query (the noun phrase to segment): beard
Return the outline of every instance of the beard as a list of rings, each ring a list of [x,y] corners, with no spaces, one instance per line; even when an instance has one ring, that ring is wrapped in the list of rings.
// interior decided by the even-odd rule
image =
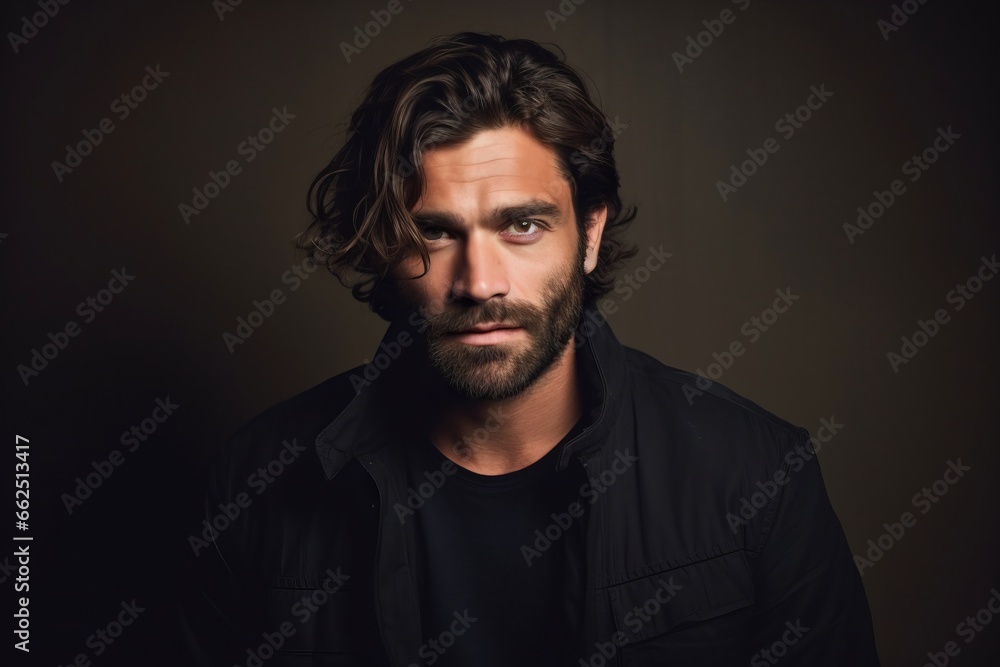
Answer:
[[[544,286],[541,305],[499,298],[473,305],[449,304],[442,313],[433,315],[420,310],[427,324],[424,339],[428,360],[442,380],[454,391],[465,398],[477,400],[505,400],[521,394],[536,382],[561,356],[573,335],[582,315],[585,278],[582,245],[572,266],[557,272]],[[452,339],[449,335],[488,322],[504,322],[522,328],[527,337],[526,342],[485,345],[469,345]]]

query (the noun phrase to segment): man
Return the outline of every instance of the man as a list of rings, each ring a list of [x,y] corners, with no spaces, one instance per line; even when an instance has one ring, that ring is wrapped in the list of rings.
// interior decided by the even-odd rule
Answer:
[[[632,255],[619,236],[634,216],[620,202],[611,127],[572,68],[534,42],[465,33],[442,39],[381,72],[351,120],[345,145],[312,185],[312,223],[301,244],[391,324],[372,361],[273,407],[237,432],[220,455],[207,500],[203,535],[191,538],[202,596],[185,617],[190,639],[202,661],[219,664],[527,666],[612,665],[877,665],[870,611],[841,527],[828,501],[808,434],[720,386],[672,368],[618,343],[602,313],[617,265]]]

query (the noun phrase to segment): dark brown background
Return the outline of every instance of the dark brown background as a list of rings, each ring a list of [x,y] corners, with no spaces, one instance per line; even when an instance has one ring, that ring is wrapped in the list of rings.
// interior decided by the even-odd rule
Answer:
[[[189,553],[185,537],[198,528],[182,519],[210,455],[232,429],[269,405],[368,359],[385,326],[326,274],[316,273],[295,293],[280,278],[294,262],[293,237],[307,222],[304,204],[308,182],[339,146],[341,125],[375,72],[439,34],[475,29],[557,43],[593,79],[609,115],[626,124],[616,145],[626,199],[641,205],[633,236],[641,249],[661,245],[675,256],[611,317],[618,337],[676,367],[700,370],[741,335],[740,325],[772,303],[774,289],[788,287],[801,298],[719,380],[811,432],[830,415],[845,426],[820,454],[827,486],[855,554],[912,506],[910,499],[957,458],[973,469],[864,576],[884,665],[918,664],[953,639],[963,648],[954,665],[987,665],[1000,654],[1000,618],[966,646],[955,625],[984,606],[999,583],[996,347],[1000,281],[992,281],[958,313],[944,296],[998,250],[994,51],[996,20],[983,6],[929,1],[885,41],[875,23],[891,14],[891,3],[752,3],[745,12],[729,2],[584,2],[552,31],[544,12],[560,10],[558,0],[485,3],[414,0],[348,65],[339,47],[386,2],[244,2],[220,21],[210,1],[195,3],[71,2],[16,53],[4,53],[7,217],[0,251],[5,290],[6,440],[21,432],[32,441],[32,656],[38,664],[70,663],[93,631],[113,619],[120,601],[134,599],[148,610],[94,664],[169,664],[178,638],[171,618],[175,565]],[[111,270],[125,266],[137,279],[25,388],[15,369],[71,318],[79,302],[105,285]],[[119,445],[119,434],[149,415],[156,397],[168,396],[182,407],[69,517],[59,497]],[[284,106],[297,118],[188,226],[177,208],[236,152],[237,145]],[[849,243],[841,226],[900,174],[901,163],[930,144],[941,125],[962,136],[864,235]],[[110,101],[141,81],[145,66],[158,64],[171,74],[62,184],[50,165],[109,113]],[[275,287],[289,299],[232,355],[221,336]],[[897,375],[885,357],[940,306],[953,318]],[[782,148],[723,204],[714,184],[771,135]],[[681,75],[670,58],[725,7],[737,18]],[[773,124],[822,83],[835,94],[790,140],[779,137]],[[20,0],[5,7],[4,31],[14,31],[38,6]],[[2,582],[5,638],[13,607],[12,580]]]

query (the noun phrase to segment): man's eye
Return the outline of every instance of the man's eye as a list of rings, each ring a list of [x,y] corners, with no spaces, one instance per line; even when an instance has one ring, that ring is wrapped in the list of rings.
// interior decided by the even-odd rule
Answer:
[[[524,219],[513,223],[507,228],[510,230],[516,235],[529,235],[539,231],[539,227],[537,221],[529,219]]]
[[[445,238],[447,232],[443,228],[437,227],[432,227],[429,226],[421,228],[421,232],[426,240],[439,240]]]

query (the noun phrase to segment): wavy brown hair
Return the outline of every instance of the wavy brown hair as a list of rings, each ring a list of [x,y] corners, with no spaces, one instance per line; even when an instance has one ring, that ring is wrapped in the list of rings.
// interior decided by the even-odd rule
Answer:
[[[308,207],[313,219],[296,244],[353,290],[352,295],[386,318],[389,272],[406,257],[419,252],[426,272],[430,259],[421,235],[410,214],[424,187],[421,157],[431,147],[460,144],[480,131],[512,126],[523,130],[554,151],[570,187],[581,233],[590,214],[604,205],[609,209],[595,270],[586,276],[585,298],[594,299],[608,293],[614,282],[614,272],[637,251],[622,241],[621,234],[638,212],[635,207],[623,211],[619,190],[619,177],[613,152],[615,136],[608,119],[591,97],[581,76],[560,56],[531,40],[504,38],[496,35],[465,32],[433,40],[426,48],[387,67],[377,75],[347,126],[345,144],[309,186]]]

